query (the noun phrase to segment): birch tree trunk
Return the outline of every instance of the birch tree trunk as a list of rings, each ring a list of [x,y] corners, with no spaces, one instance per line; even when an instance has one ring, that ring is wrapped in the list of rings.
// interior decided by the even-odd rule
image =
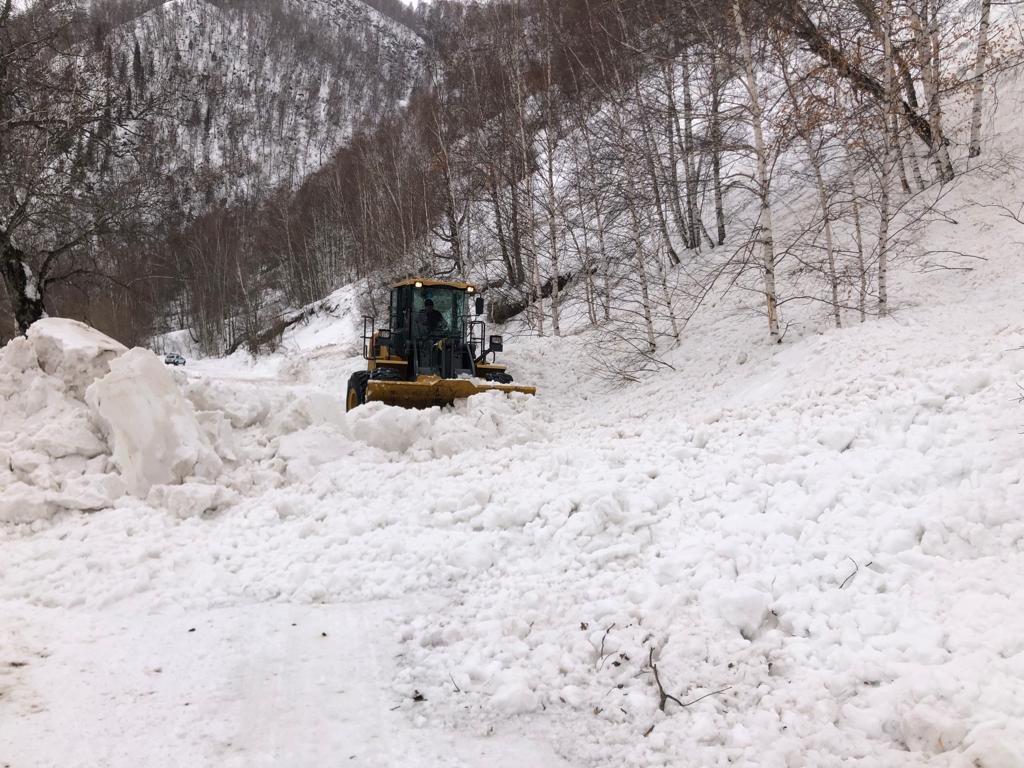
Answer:
[[[904,144],[908,148],[909,162],[914,179],[917,191],[922,191],[926,188],[919,162],[919,157],[916,148],[914,134],[908,129],[905,119],[900,119],[899,124],[900,135]]]
[[[627,192],[627,202],[630,214],[632,226],[632,247],[636,269],[636,273],[640,283],[642,307],[646,339],[649,353],[654,353],[657,349],[650,295],[649,284],[643,251],[643,231],[633,191]]]
[[[590,245],[589,234],[588,213],[583,192],[583,177],[585,172],[583,168],[577,143],[573,143],[571,149],[575,171],[575,182],[576,202],[583,241],[581,259],[588,316],[591,325],[596,325],[598,321],[596,305],[596,288],[594,280],[595,267]]]
[[[556,216],[557,206],[554,179],[553,157],[555,149],[555,143],[552,137],[552,124],[549,122],[545,129],[546,145],[546,171],[547,213],[549,244],[549,257],[551,262],[552,278],[551,309],[552,331],[556,337],[560,336],[560,324],[559,311],[560,307],[559,276],[559,261]]]
[[[657,267],[664,300],[669,314],[670,322],[673,337],[677,342],[680,338],[680,330],[672,296],[668,283],[667,276],[667,272],[660,253],[656,255]]]
[[[884,137],[883,161],[882,165],[879,212],[880,216],[878,243],[878,311],[880,318],[888,315],[887,274],[888,258],[888,234],[890,217],[889,202],[889,197],[891,154],[888,137]]]
[[[678,265],[681,261],[672,244],[666,220],[661,191],[661,185],[657,168],[661,163],[656,142],[653,137],[649,117],[640,86],[640,81],[638,77],[634,82],[634,89],[640,126],[644,141],[642,151],[654,198],[654,206],[659,227],[665,246],[673,264]]]
[[[721,94],[721,87],[718,74],[719,69],[717,53],[713,52],[711,66],[711,93],[710,126],[712,174],[714,202],[717,228],[717,239],[718,245],[724,245],[726,237],[726,231],[722,183],[721,178],[721,163],[722,143],[720,110]]]
[[[900,184],[905,194],[909,195],[912,191],[906,169],[906,163],[903,149],[905,145],[903,140],[903,136],[900,129],[900,123],[898,115],[894,113],[890,116],[891,129],[892,134],[895,138],[895,149],[896,165],[899,170]]]
[[[991,0],[981,0],[980,6],[981,16],[978,38],[977,53],[973,81],[973,99],[969,153],[970,159],[981,155],[981,130],[985,68],[987,63],[988,53],[988,41]]]
[[[533,202],[532,173],[529,165],[530,143],[528,142],[525,124],[523,88],[517,73],[516,84],[516,91],[522,172],[526,186],[526,194],[527,210],[529,218],[528,225],[528,233],[531,245],[530,262],[531,262],[532,296],[536,309],[536,324],[539,336],[544,336],[545,330],[545,316],[544,301],[535,233],[535,214]]]
[[[663,76],[668,105],[666,131],[669,177],[669,197],[675,223],[682,240],[687,248],[691,248],[693,238],[684,215],[681,201],[682,193],[678,172],[677,144],[676,139],[678,131],[678,112],[675,96],[674,60],[670,59],[663,65]],[[685,148],[680,144],[680,149],[685,155]]]
[[[602,307],[605,320],[609,320],[611,304],[610,266],[608,256],[607,245],[605,212],[600,189],[595,189],[591,199],[594,209],[594,223],[598,240],[599,268],[603,278],[603,286]],[[596,160],[596,156],[591,135],[585,124],[581,124],[584,141],[586,146],[588,167],[592,173]],[[588,179],[593,186],[594,178]]]
[[[687,195],[688,228],[692,235],[691,247],[699,252],[701,243],[700,230],[702,224],[698,207],[697,180],[693,163],[694,142],[693,125],[693,106],[691,92],[691,79],[689,49],[684,46],[682,51],[683,97],[683,110],[684,166],[686,179]]]
[[[857,196],[856,184],[854,183],[852,203],[852,209],[855,243],[857,251],[857,262],[859,277],[859,285],[858,302],[859,318],[861,323],[865,322],[866,318],[867,287],[868,277],[863,245],[863,236]]]
[[[943,182],[951,181],[955,174],[949,157],[947,144],[942,125],[942,113],[939,89],[938,58],[939,54],[937,21],[935,17],[936,11],[931,8],[931,0],[920,0],[920,8],[916,7],[914,2],[909,3],[911,24],[914,31],[922,82],[928,113],[927,119],[931,132],[930,154],[938,179]],[[886,48],[886,69],[892,68],[891,7],[888,0],[883,0],[883,12],[887,19],[887,34],[889,38]],[[891,83],[891,73],[887,71],[886,80]],[[894,92],[890,83],[889,92]]]
[[[733,0],[733,14],[745,70],[745,84],[750,104],[751,120],[756,158],[756,178],[760,207],[755,238],[761,247],[761,258],[770,340],[777,344],[781,338],[778,313],[778,303],[776,287],[776,270],[767,153],[763,132],[763,111],[751,44],[744,26],[739,0]]]
[[[496,180],[492,174],[488,173],[487,191],[492,206],[497,240],[510,285],[517,286],[521,283],[521,279],[512,260],[504,228],[503,216]]]
[[[826,249],[826,274],[830,287],[834,321],[837,328],[841,327],[841,311],[839,303],[834,241],[830,200],[825,184],[820,153],[814,146],[812,128],[801,116],[800,102],[790,77],[786,52],[779,46],[779,55],[782,60],[782,76],[793,111],[797,131],[804,144],[806,153],[814,175],[818,197],[819,206],[821,210]]]
[[[551,0],[545,3],[546,24],[548,38],[545,45],[546,103],[545,150],[546,156],[545,175],[547,201],[546,210],[548,227],[549,253],[552,274],[551,309],[552,331],[555,337],[560,337],[560,290],[559,259],[556,220],[557,205],[554,176],[554,153],[557,146],[554,133],[557,120],[554,101],[554,83],[552,75],[552,53],[553,41],[551,37],[553,22],[551,15]]]
[[[842,315],[839,301],[838,278],[836,267],[835,252],[830,203],[824,183],[820,163],[815,155],[813,162],[819,194],[819,203],[822,209],[826,247],[828,277],[830,285],[834,321],[837,328],[842,327]]]
[[[4,286],[10,301],[19,333],[24,334],[33,323],[45,316],[43,296],[39,280],[28,265],[25,254],[8,241],[0,247],[0,272],[3,278]]]
[[[522,222],[519,183],[512,177],[508,182],[510,197],[510,219],[509,223],[513,261],[517,277],[514,285],[522,285],[526,280],[526,271],[523,256]]]
[[[888,312],[887,273],[889,244],[888,239],[890,216],[890,203],[889,192],[892,167],[892,148],[893,138],[887,120],[883,120],[882,141],[883,151],[880,178],[878,256],[878,312],[880,317],[886,317]],[[894,88],[894,70],[892,64],[892,20],[890,0],[882,0],[883,28],[883,50],[885,61],[885,82],[884,86],[889,97],[888,102],[892,105]]]

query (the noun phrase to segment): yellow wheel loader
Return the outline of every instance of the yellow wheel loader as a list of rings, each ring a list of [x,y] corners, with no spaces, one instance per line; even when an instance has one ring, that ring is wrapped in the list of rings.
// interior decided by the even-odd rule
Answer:
[[[347,383],[346,410],[351,410],[366,402],[377,401],[405,407],[420,408],[452,404],[456,400],[489,391],[516,392],[534,395],[535,387],[515,385],[505,366],[494,362],[495,353],[503,351],[502,336],[487,336],[484,321],[470,318],[470,307],[478,319],[483,313],[483,300],[472,284],[413,277],[393,285],[390,294],[389,327],[377,329],[373,318],[364,316],[363,353],[368,369],[354,372]]]

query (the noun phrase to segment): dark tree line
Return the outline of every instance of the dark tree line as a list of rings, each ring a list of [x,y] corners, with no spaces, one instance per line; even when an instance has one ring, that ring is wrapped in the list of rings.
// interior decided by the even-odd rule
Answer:
[[[75,287],[85,292],[97,276],[119,272],[115,261],[122,250],[143,245],[159,218],[164,194],[157,176],[130,172],[150,165],[149,124],[165,105],[141,92],[126,99],[98,58],[80,54],[81,21],[76,3],[60,0],[39,1],[21,14],[13,14],[10,0],[0,1],[0,274],[16,327],[23,331],[43,313],[52,292]]]
[[[200,7],[199,28],[182,28],[176,7],[142,0],[99,0],[86,6],[69,0],[44,0],[20,12],[11,3],[0,24],[3,62],[2,182],[5,186],[0,222],[5,239],[0,339],[26,326],[45,311],[81,317],[126,340],[140,341],[178,319],[183,284],[169,237],[202,213],[268,199],[279,184],[290,188],[326,159],[351,131],[372,124],[407,95],[419,44],[413,33],[394,32],[364,8],[376,27],[334,27],[295,11],[287,0],[249,4],[236,0]]]

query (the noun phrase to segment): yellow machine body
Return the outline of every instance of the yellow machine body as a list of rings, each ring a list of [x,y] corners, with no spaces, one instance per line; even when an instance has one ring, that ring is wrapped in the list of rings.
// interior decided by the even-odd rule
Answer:
[[[345,409],[350,410],[366,402],[380,402],[390,405],[415,408],[450,405],[457,400],[486,392],[536,394],[536,387],[514,384],[504,365],[487,359],[488,354],[503,351],[502,336],[485,337],[485,324],[479,320],[470,320],[470,299],[474,299],[476,316],[482,313],[483,301],[471,283],[423,278],[410,278],[392,285],[388,329],[377,331],[373,317],[364,317],[364,357],[367,362],[365,370],[353,373],[348,385]]]
[[[426,408],[453,404],[455,400],[466,398],[480,393],[494,391],[532,395],[536,394],[536,388],[531,386],[475,381],[471,379],[446,379],[435,376],[420,376],[414,381],[371,380],[366,387],[366,402],[378,401],[390,405],[414,408]]]

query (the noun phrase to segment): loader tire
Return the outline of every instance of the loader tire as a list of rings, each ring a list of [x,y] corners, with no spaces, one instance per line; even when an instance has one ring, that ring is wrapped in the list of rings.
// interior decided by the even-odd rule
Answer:
[[[487,374],[486,380],[501,384],[509,384],[513,383],[513,378],[510,374],[498,372],[500,373]]]
[[[367,384],[370,379],[370,372],[366,371],[357,371],[351,375],[348,384],[346,399],[346,411],[350,411],[359,406],[365,403]]]

